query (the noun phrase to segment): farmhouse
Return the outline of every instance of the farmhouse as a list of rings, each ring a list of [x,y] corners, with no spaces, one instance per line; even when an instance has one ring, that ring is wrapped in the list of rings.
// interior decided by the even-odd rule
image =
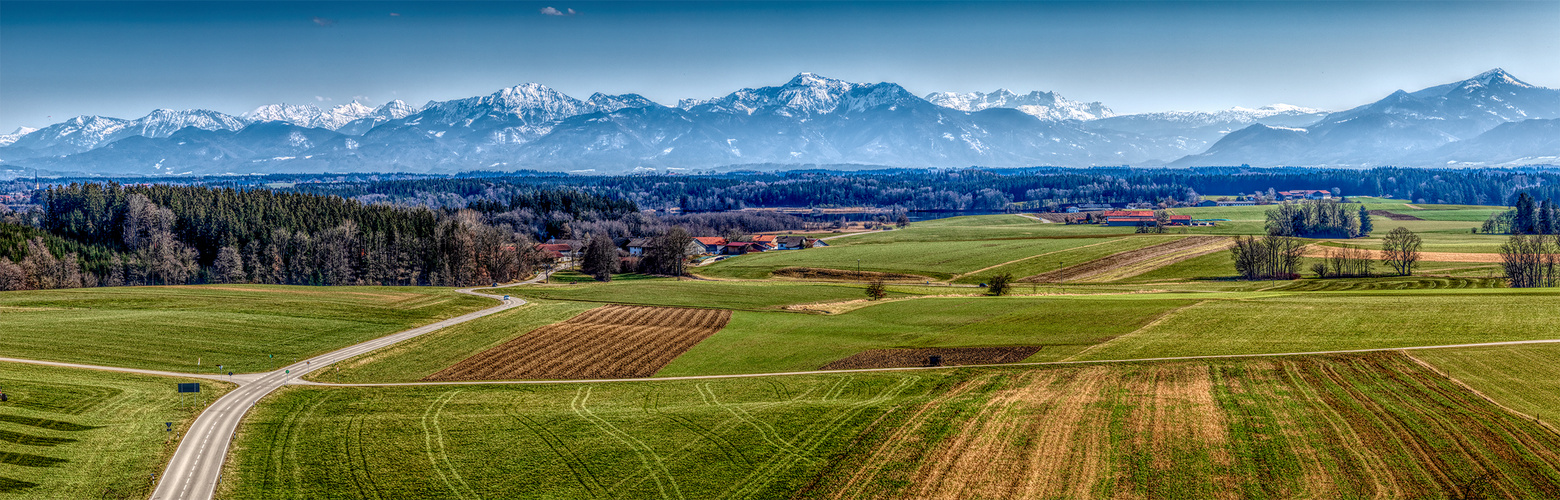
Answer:
[[[633,238],[628,241],[626,248],[630,256],[637,257],[642,256],[648,248],[650,248],[653,244],[653,240],[650,238]]]
[[[1125,211],[1105,211],[1105,226],[1155,226],[1157,222],[1154,212],[1150,210],[1129,210]],[[1192,218],[1188,215],[1170,215],[1168,226],[1187,226],[1192,225]]]
[[[1286,201],[1303,200],[1313,200],[1328,199],[1332,198],[1332,192],[1324,190],[1292,190],[1290,191],[1281,191],[1276,193],[1281,199]]]
[[[816,239],[793,235],[775,237],[776,249],[781,250],[792,250],[810,248],[818,246],[827,246],[827,244],[823,243]]]
[[[537,245],[539,249],[545,252],[549,252],[549,256],[557,255],[554,258],[563,262],[571,261],[579,257],[582,247],[574,244],[579,242],[576,240],[550,240],[549,242]]]
[[[694,241],[702,247],[701,254],[711,255],[721,253],[721,249],[729,242],[725,238],[721,237],[693,237]]]
[[[729,242],[723,247],[722,254],[729,255],[741,255],[751,253],[767,251],[770,248],[760,243],[752,242]]]

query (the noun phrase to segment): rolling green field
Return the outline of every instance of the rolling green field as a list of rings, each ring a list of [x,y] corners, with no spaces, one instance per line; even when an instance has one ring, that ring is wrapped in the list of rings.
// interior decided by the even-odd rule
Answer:
[[[1029,361],[1057,361],[1098,343],[1139,328],[1165,312],[1194,302],[1169,296],[1102,296],[1094,297],[961,297],[912,299],[878,304],[835,315],[736,312],[724,329],[692,348],[660,371],[656,376],[674,376],[815,370],[828,363],[868,349],[914,347],[1045,346]]]
[[[1134,250],[1179,239],[1182,236],[1160,235],[1133,235],[1106,239],[1078,240],[1090,242],[1083,245],[1036,255],[1032,258],[980,271],[952,280],[956,283],[977,283],[989,280],[990,276],[1002,273],[1009,273],[1016,278],[1027,277],[1058,269],[1058,267],[1076,265],[1108,256],[1112,254]]]
[[[175,390],[175,383],[198,382],[203,383],[202,402],[208,404],[232,387],[228,383],[124,374],[100,371],[0,362],[0,388],[10,399],[0,404],[0,498],[35,499],[101,498],[143,498],[149,495],[152,475],[161,473],[176,444],[174,436],[188,426],[196,415],[193,398],[182,398]],[[165,422],[174,422],[174,432],[166,431]]]
[[[379,350],[349,359],[308,375],[307,379],[333,383],[375,383],[416,381],[467,358],[539,327],[566,320],[586,310],[600,306],[596,303],[532,300],[526,305],[437,331]]]
[[[1180,363],[1136,363],[1027,369],[943,369],[912,372],[598,384],[490,385],[450,387],[289,388],[263,401],[247,421],[218,496],[233,499],[308,498],[1187,498],[1363,498],[1367,497],[1448,498],[1487,488],[1528,499],[1560,495],[1560,435],[1501,410],[1398,354]]]
[[[1386,290],[1363,292],[1314,292],[1254,293],[1237,300],[1209,300],[1177,311],[1160,323],[1093,348],[1076,359],[1090,360],[1325,351],[1330,350],[1370,349],[1557,338],[1554,328],[1560,315],[1552,305],[1560,296],[1560,291],[1549,289],[1472,289]]]
[[[227,499],[332,498],[782,498],[803,487],[830,465],[829,458],[850,447],[852,437],[897,405],[946,388],[947,376],[866,375],[621,384],[364,388],[289,388],[266,399],[247,420],[218,496]]]
[[[0,331],[5,332],[5,345],[0,356],[173,371],[217,373],[219,364],[227,367],[222,371],[257,372],[273,370],[302,358],[494,305],[493,300],[453,293],[449,289],[425,287],[306,287],[250,285],[212,285],[161,287],[114,287],[40,291],[0,292]]]
[[[768,277],[773,270],[785,267],[804,267],[855,270],[867,271],[914,274],[940,280],[1020,259],[1111,241],[1107,238],[1001,239],[970,241],[862,241],[868,238],[864,235],[851,244],[802,250],[766,252],[732,257],[711,265],[697,268],[696,273],[707,277],[759,279]]]
[[[1414,357],[1429,363],[1450,376],[1463,382],[1499,403],[1528,416],[1536,416],[1552,426],[1560,419],[1560,362],[1560,344],[1531,344],[1491,347],[1416,350],[1409,353]]]
[[[783,281],[708,281],[659,278],[655,279],[605,283],[596,282],[567,285],[543,285],[511,289],[515,295],[542,299],[610,303],[732,309],[737,310],[773,310],[787,305],[858,299],[865,298],[864,284],[787,282]],[[890,295],[894,297],[928,293],[948,293],[946,288],[892,286]]]

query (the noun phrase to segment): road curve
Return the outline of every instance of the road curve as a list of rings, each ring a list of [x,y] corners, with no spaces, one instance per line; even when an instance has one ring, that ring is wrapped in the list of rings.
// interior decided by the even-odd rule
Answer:
[[[209,500],[213,497],[229,445],[244,414],[263,397],[303,375],[336,362],[385,347],[431,332],[523,305],[526,301],[512,297],[497,306],[404,331],[358,344],[292,364],[275,371],[261,374],[220,398],[203,411],[186,432],[151,496],[152,500]],[[477,292],[475,287],[457,290],[461,293],[491,298],[497,297]],[[513,286],[536,281],[531,281],[504,286]],[[173,374],[179,376],[195,376],[187,374]]]

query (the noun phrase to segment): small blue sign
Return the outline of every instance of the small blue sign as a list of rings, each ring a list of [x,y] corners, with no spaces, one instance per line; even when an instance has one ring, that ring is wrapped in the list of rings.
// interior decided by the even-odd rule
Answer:
[[[178,383],[178,393],[196,393],[200,392],[200,383]]]

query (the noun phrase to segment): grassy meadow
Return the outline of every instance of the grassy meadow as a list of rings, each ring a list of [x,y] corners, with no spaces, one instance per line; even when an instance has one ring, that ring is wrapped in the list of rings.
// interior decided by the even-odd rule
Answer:
[[[310,287],[254,285],[207,285],[195,286],[89,288],[61,290],[0,292],[0,331],[6,332],[2,356],[77,363],[186,372],[216,373],[219,364],[226,368],[221,371],[250,372],[269,371],[309,356],[494,305],[494,301],[430,287]]]
[[[1234,295],[1230,300],[1208,300],[1177,311],[1161,322],[1095,347],[1075,358],[1087,360],[1130,359],[1182,356],[1225,355],[1389,348],[1556,338],[1554,327],[1560,319],[1552,305],[1560,296],[1560,292],[1552,289],[1453,288],[1330,292],[1266,292]]]
[[[1552,426],[1560,419],[1560,364],[1554,361],[1560,358],[1560,344],[1545,344],[1415,350],[1410,355],[1429,364],[1507,407],[1528,416],[1535,416]]]
[[[175,383],[199,382],[203,385],[200,403],[209,404],[233,386],[220,382],[123,374],[100,371],[0,362],[0,388],[9,398],[0,404],[0,499],[143,498],[150,494],[152,474],[161,474],[178,441],[174,439],[196,416],[195,399],[175,392]],[[173,422],[173,432],[167,431],[165,422]]]
[[[1166,363],[1135,363],[1017,369],[946,369],[899,373],[851,374],[629,383],[342,388],[291,387],[263,401],[246,421],[219,493],[220,498],[1056,498],[1123,497],[1166,498],[1363,498],[1367,497],[1448,498],[1483,490],[1528,498],[1560,496],[1560,434],[1509,414],[1399,354],[1369,355]]]
[[[1098,296],[1094,297],[939,297],[891,301],[830,315],[771,312],[735,312],[724,329],[692,348],[660,371],[656,376],[674,376],[815,370],[831,362],[868,349],[918,347],[1044,346],[1029,361],[1052,361],[1062,359],[1098,343],[1138,329],[1164,313],[1194,303],[1189,299]]]

